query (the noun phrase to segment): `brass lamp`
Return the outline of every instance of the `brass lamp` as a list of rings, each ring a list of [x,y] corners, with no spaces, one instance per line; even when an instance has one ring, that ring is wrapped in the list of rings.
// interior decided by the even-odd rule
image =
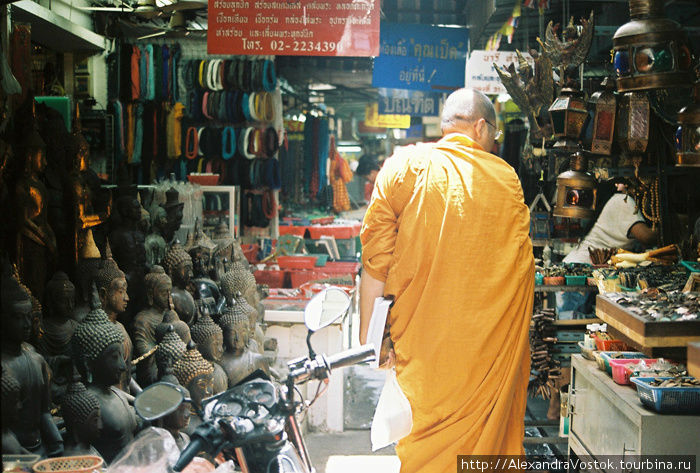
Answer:
[[[577,150],[579,146],[579,139],[583,130],[588,114],[585,104],[583,94],[572,87],[566,86],[561,91],[560,95],[548,109],[552,122],[554,132],[554,136],[557,140],[553,147],[555,151],[566,152],[573,152]]]
[[[594,92],[589,99],[589,103],[594,113],[592,132],[591,152],[604,155],[610,155],[614,136],[614,129],[617,105],[614,90],[614,82],[606,77],[601,84],[605,90]]]
[[[617,77],[617,87],[619,92],[683,86],[690,86],[692,82],[692,56],[687,36],[679,23],[664,17],[664,0],[629,0],[630,16],[631,21],[621,26],[616,32],[613,38],[613,47],[614,53],[613,62]]]
[[[555,217],[562,217],[588,219],[593,217],[597,198],[597,182],[595,178],[591,173],[587,172],[587,159],[580,151],[571,155],[570,162],[570,170],[560,174],[557,178],[557,201],[553,213]]]
[[[680,110],[678,117],[679,126],[676,132],[676,145],[677,149],[676,160],[676,166],[700,166],[700,83],[696,83],[694,93],[694,103]]]
[[[629,154],[638,155],[644,152],[647,148],[649,137],[650,103],[647,93],[641,92],[629,92],[619,96],[619,105],[616,123],[616,138],[623,150]]]

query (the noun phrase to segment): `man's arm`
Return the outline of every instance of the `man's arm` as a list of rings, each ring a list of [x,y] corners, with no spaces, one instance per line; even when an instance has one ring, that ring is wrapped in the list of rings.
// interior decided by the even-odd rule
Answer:
[[[651,228],[644,222],[637,222],[630,228],[628,233],[631,237],[640,242],[646,246],[652,246],[657,244],[658,231]]]
[[[367,334],[372,313],[375,299],[384,295],[384,290],[385,282],[372,277],[367,271],[363,271],[360,283],[360,331],[359,336],[361,345],[367,343]]]

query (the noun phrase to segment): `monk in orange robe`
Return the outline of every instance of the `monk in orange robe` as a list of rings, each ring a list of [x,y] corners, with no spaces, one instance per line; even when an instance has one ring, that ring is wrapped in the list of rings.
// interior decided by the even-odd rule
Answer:
[[[505,161],[483,150],[492,148],[497,134],[494,108],[488,98],[476,90],[460,89],[447,98],[442,117],[443,138],[437,142],[406,147],[387,160],[379,173],[361,232],[363,272],[360,289],[361,340],[364,344],[375,297],[392,295],[394,302],[388,320],[398,383],[412,407],[413,430],[396,445],[402,473],[426,472],[437,473],[457,471],[457,455],[523,454],[524,418],[530,365],[528,335],[534,295],[534,261],[529,233],[529,213],[517,175]]]

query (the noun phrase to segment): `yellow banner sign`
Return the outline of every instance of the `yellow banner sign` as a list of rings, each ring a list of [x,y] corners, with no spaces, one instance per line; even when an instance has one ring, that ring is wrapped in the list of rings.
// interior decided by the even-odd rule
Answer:
[[[367,106],[365,112],[365,125],[372,127],[383,128],[390,128],[405,129],[410,128],[411,119],[410,115],[380,114],[378,112],[378,103],[374,103]]]

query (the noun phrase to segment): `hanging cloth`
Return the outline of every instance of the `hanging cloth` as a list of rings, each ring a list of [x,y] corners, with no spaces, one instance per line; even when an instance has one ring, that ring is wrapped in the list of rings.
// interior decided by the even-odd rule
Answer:
[[[162,72],[163,74],[162,65],[162,50],[160,45],[154,44],[153,47],[153,70],[154,95],[154,100],[161,100],[163,96],[162,93]]]
[[[143,147],[143,106],[140,102],[135,105],[136,116],[135,120],[134,137],[134,150],[132,156],[132,158],[129,162],[133,164],[137,164],[141,162],[141,159]]]
[[[147,81],[147,91],[145,99],[148,100],[155,100],[155,77],[154,54],[154,46],[149,44],[145,48],[147,59],[146,71]]]
[[[148,59],[147,46],[137,48],[139,49],[139,81],[140,85],[139,96],[140,99],[147,99],[147,93],[148,85],[147,81],[148,69]]]
[[[161,48],[162,63],[161,70],[161,97],[169,102],[170,96],[169,86],[170,76],[169,68],[170,64],[170,51],[167,45],[163,45]]]
[[[168,127],[169,127],[167,140],[168,148],[168,157],[172,159],[178,159],[182,154],[182,121],[184,114],[184,105],[178,102],[173,105],[173,106],[169,113],[168,120]]]
[[[135,117],[134,104],[128,104],[126,108],[126,118],[127,124],[126,128],[127,136],[126,151],[127,157],[127,161],[131,163],[134,150],[134,129]]]
[[[352,173],[346,161],[341,157],[336,148],[335,143],[335,136],[330,136],[330,154],[329,159],[331,160],[329,176],[331,186],[333,190],[333,211],[340,212],[350,210],[350,202],[349,195],[347,190],[346,183],[352,181]]]
[[[131,100],[138,100],[140,96],[141,84],[140,72],[141,54],[141,50],[136,46],[132,46],[131,65]]]

